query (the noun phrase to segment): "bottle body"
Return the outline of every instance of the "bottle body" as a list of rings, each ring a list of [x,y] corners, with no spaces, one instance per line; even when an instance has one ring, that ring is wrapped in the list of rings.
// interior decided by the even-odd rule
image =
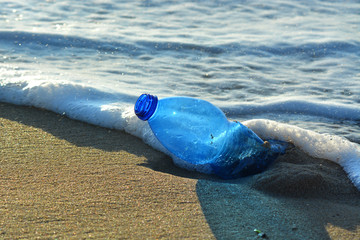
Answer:
[[[265,169],[272,161],[269,154],[271,149],[265,146],[263,140],[258,137],[255,133],[245,126],[238,122],[228,121],[224,113],[218,108],[206,101],[198,99],[185,97],[172,97],[154,101],[153,102],[157,107],[147,106],[147,109],[154,109],[147,120],[154,134],[164,147],[177,157],[192,164],[209,164],[213,169],[214,173],[223,178],[232,178],[257,173]],[[142,114],[137,111],[140,107],[136,105],[135,110],[138,116]]]

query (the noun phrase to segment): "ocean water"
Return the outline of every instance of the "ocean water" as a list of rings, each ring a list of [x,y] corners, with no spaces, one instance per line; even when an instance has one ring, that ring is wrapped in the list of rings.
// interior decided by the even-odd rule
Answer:
[[[146,123],[137,120],[133,112],[133,105],[139,95],[145,92],[156,95],[160,98],[171,96],[187,96],[205,99],[220,107],[230,119],[235,119],[244,123],[264,138],[274,138],[290,141],[311,155],[329,159],[342,165],[352,181],[360,188],[360,1],[354,1],[240,1],[149,1],[116,1],[112,0],[72,1],[67,0],[27,1],[0,1],[0,101],[43,108],[92,124],[123,130],[141,138],[156,149],[166,152],[154,137]],[[174,159],[182,167],[207,172],[206,167],[186,165]]]

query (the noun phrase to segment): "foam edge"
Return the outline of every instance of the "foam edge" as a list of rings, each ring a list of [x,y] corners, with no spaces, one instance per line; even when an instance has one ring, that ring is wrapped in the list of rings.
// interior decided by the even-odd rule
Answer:
[[[358,190],[360,190],[360,145],[352,142],[342,137],[326,134],[321,134],[313,131],[300,128],[295,126],[264,119],[255,119],[253,120],[246,121],[242,123],[251,129],[263,139],[274,139],[291,142],[297,147],[312,157],[326,159],[334,162],[340,165],[347,174],[349,178]]]

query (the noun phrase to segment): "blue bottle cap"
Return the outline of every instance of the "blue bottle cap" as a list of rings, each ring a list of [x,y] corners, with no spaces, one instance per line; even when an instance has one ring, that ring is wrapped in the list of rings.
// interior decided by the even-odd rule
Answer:
[[[136,102],[134,109],[136,114],[138,118],[144,121],[146,121],[152,116],[155,111],[157,107],[158,100],[157,96],[152,95],[148,94],[142,94],[138,99]]]

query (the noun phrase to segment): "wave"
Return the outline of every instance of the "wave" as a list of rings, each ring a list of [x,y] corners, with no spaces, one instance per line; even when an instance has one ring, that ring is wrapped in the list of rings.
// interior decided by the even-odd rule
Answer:
[[[137,96],[119,93],[109,93],[84,85],[71,83],[65,81],[54,83],[43,81],[21,81],[13,82],[0,79],[0,101],[21,105],[25,105],[44,108],[69,117],[75,119],[104,127],[122,130],[140,138],[149,145],[171,156],[158,141],[150,129],[147,123],[139,120],[134,113],[133,106]],[[261,137],[265,139],[277,139],[291,142],[312,156],[333,161],[341,165],[348,174],[355,186],[360,190],[360,146],[343,138],[336,136],[320,134],[291,125],[284,124],[264,119],[247,121],[243,123],[253,130]],[[240,112],[252,110],[254,113],[265,110],[269,112],[276,111],[301,111],[311,114],[318,114],[338,118],[346,118],[358,120],[359,108],[353,108],[340,105],[321,104],[301,101],[286,101],[266,104],[262,106],[256,105],[238,106],[232,110]],[[192,165],[172,156],[176,164],[184,168],[207,173],[212,173],[208,165]]]
[[[248,45],[235,42],[225,44],[213,45],[206,45],[192,43],[164,41],[144,41],[146,40],[131,41],[124,38],[116,41],[106,41],[75,36],[45,33],[41,33],[18,31],[0,31],[0,42],[17,45],[21,44],[21,48],[28,47],[37,50],[43,50],[47,51],[52,47],[56,48],[71,49],[75,48],[82,49],[90,49],[103,52],[119,53],[134,56],[138,56],[146,54],[167,51],[182,52],[182,53],[190,51],[200,52],[205,54],[216,55],[223,54],[239,56],[250,55],[255,55],[260,57],[275,56],[294,56],[301,57],[306,56],[311,58],[316,57],[322,57],[347,54],[353,54],[360,57],[360,42],[356,41],[333,41],[317,43],[310,42],[297,45],[292,45],[288,43],[274,43],[271,45]]]
[[[227,44],[222,46],[229,51],[236,51],[240,52],[244,55],[249,55],[266,56],[270,55],[281,56],[306,56],[312,58],[316,57],[318,58],[322,57],[331,56],[338,54],[342,55],[348,53],[354,54],[358,56],[360,55],[360,42],[356,41],[352,42],[336,41],[328,41],[330,42],[312,43],[314,42],[305,43],[297,45],[291,45],[287,43],[277,43],[271,46],[266,46],[262,45],[258,46],[242,46],[238,44]]]
[[[347,120],[360,121],[360,107],[356,106],[351,106],[343,104],[333,103],[322,103],[311,101],[289,99],[285,100],[270,102],[265,102],[261,104],[249,103],[245,103],[229,107],[221,107],[227,114],[231,116],[250,115],[255,115],[265,113],[275,113],[298,114],[323,117],[332,119],[343,120]]]
[[[6,42],[10,44],[14,44],[19,45],[20,43],[22,47],[27,47],[42,50],[48,51],[50,47],[63,48],[69,48],[91,49],[104,52],[123,52],[129,54],[135,54],[138,50],[136,45],[124,43],[119,41],[115,42],[111,42],[103,41],[92,39],[76,36],[65,35],[45,33],[26,32],[20,31],[0,31],[0,42]]]

